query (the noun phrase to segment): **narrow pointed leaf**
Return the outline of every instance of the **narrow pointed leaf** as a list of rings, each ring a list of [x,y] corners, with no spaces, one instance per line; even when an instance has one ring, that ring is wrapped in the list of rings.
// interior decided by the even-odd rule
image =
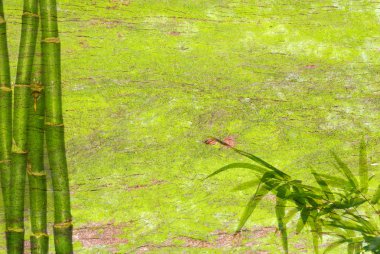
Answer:
[[[275,173],[270,172],[268,172],[264,174],[261,181],[262,181],[263,185],[264,183],[270,191],[275,190],[279,187],[282,182],[282,180],[277,179],[274,174]]]
[[[298,212],[301,210],[297,207],[298,208],[293,208],[289,210],[284,218],[284,223],[287,224],[297,213]]]
[[[362,249],[362,242],[358,242],[360,243],[355,243],[354,249],[354,253],[356,254],[360,254]]]
[[[255,180],[248,181],[240,184],[233,188],[233,191],[240,191],[255,187],[256,186],[258,185],[260,181],[259,179],[255,179]]]
[[[325,222],[325,226],[326,225],[334,227],[342,228],[343,229],[356,231],[365,234],[371,233],[360,225],[355,223],[353,223],[349,221],[345,220],[344,222],[340,221],[331,221]]]
[[[362,236],[356,236],[355,232],[351,231],[347,231],[347,234],[348,236],[345,240],[347,244],[347,253],[350,254],[360,254],[361,252],[362,243],[364,240]]]
[[[303,208],[301,212],[301,215],[296,227],[296,233],[299,234],[302,230],[307,222],[310,214],[310,210],[307,208]]]
[[[256,190],[255,194],[253,195],[247,205],[239,222],[239,223],[238,227],[236,231],[239,232],[245,224],[254,211],[258,204],[267,193],[271,190],[267,185],[262,183],[267,180],[268,176],[267,174],[264,174],[259,185]],[[275,185],[273,188],[276,187]]]
[[[269,169],[270,169],[279,176],[283,178],[289,178],[290,176],[283,172],[267,162],[260,158],[256,156],[246,152],[232,147],[223,141],[216,138],[212,137],[212,139],[225,146],[229,147],[239,154],[240,154],[246,157],[263,166]]]
[[[290,188],[289,184],[285,183],[287,184],[280,185],[282,186],[277,187],[276,192],[276,196],[281,199],[286,199],[287,196],[290,190]]]
[[[351,189],[352,187],[350,183],[346,180],[340,177],[335,176],[321,173],[318,173],[318,175],[324,179],[330,186],[345,189]]]
[[[347,178],[352,187],[356,189],[358,188],[358,184],[357,180],[348,167],[336,154],[332,152],[332,154],[334,158],[338,165],[338,169],[342,170],[341,171]]]
[[[353,243],[348,243],[347,246],[347,254],[354,254],[355,246],[355,244]]]
[[[371,251],[376,254],[379,254],[380,252],[380,236],[375,237],[369,236],[365,236],[365,243],[364,250]]]
[[[319,239],[323,240],[322,239],[322,229],[317,216],[318,216],[318,212],[316,210],[312,210],[310,214],[309,224],[311,228],[312,238],[314,253],[317,254],[319,253]]]
[[[330,252],[334,249],[347,242],[346,241],[345,239],[341,239],[341,240],[336,241],[328,245],[328,246],[324,251],[323,253],[326,254]]]
[[[287,185],[283,185],[277,189],[276,206],[275,208],[277,221],[278,223],[278,228],[281,234],[282,243],[285,254],[289,253],[288,246],[288,239],[286,222],[284,220],[285,217],[286,201],[281,197],[285,196],[288,191],[289,186]]]
[[[379,184],[375,193],[370,202],[372,203],[370,204],[377,204],[379,202],[380,198],[380,184]]]
[[[315,232],[312,228],[312,237],[313,245],[314,253],[317,254],[319,253],[319,237],[320,237],[317,232]]]
[[[297,199],[301,199],[303,204],[307,204],[305,203],[307,202],[311,204],[316,205],[316,200],[320,200],[324,198],[323,197],[317,194],[316,194],[309,192],[294,192],[290,194],[288,194],[287,199],[293,199],[291,200]]]
[[[230,164],[225,166],[217,170],[211,174],[206,177],[205,179],[207,179],[218,174],[230,169],[243,168],[250,169],[259,173],[263,174],[267,172],[268,172],[268,170],[264,168],[253,164],[247,163],[232,163]]]
[[[314,177],[318,184],[321,188],[327,198],[328,199],[332,201],[336,200],[332,192],[327,183],[319,174],[314,171],[312,173]]]
[[[305,207],[306,205],[306,200],[302,189],[298,187],[293,185],[292,187],[294,191],[293,193],[288,196],[288,198],[292,199],[296,204],[297,206],[301,207]]]
[[[367,193],[368,191],[369,171],[368,166],[367,153],[366,144],[364,139],[363,138],[360,145],[359,162],[359,168],[360,184],[360,188],[363,193]]]
[[[285,179],[289,179],[290,177],[290,176],[265,161],[258,157],[249,153],[239,150],[234,148],[234,151],[246,157],[263,166],[269,169],[270,169],[280,177]]]
[[[354,214],[354,213],[347,211],[346,210],[346,214],[354,218],[351,219],[353,220],[359,224],[359,225],[367,230],[367,232],[376,232],[376,227],[373,225],[367,220],[366,220],[364,216]]]

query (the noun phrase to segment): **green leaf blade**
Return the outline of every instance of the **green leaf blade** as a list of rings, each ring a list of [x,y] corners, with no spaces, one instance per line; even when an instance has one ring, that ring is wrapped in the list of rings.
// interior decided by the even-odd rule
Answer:
[[[211,174],[207,176],[204,180],[205,180],[216,175],[228,170],[231,169],[243,168],[252,170],[262,174],[264,174],[269,171],[268,170],[262,167],[249,163],[231,163],[217,170]]]
[[[380,184],[379,184],[375,193],[370,202],[372,204],[378,204],[378,203],[380,199]]]
[[[301,232],[302,230],[306,224],[308,220],[310,213],[310,209],[309,209],[305,207],[301,211],[300,219],[299,219],[297,224],[296,227],[296,234],[302,233]]]
[[[341,171],[346,177],[349,182],[354,189],[357,190],[359,185],[357,180],[347,165],[333,152],[332,153],[332,154],[338,166],[337,168],[341,170]]]
[[[273,178],[273,173],[269,172],[267,172],[262,177],[254,195],[252,196],[247,205],[239,222],[238,228],[237,228],[236,232],[239,232],[245,224],[250,217],[257,206],[264,196],[277,187],[279,183],[277,182],[272,182]]]
[[[258,185],[260,181],[259,179],[254,179],[256,180],[252,180],[250,181],[244,182],[238,185],[231,190],[235,191],[240,191],[248,189],[253,188],[253,187]]]
[[[364,139],[363,138],[360,144],[359,159],[359,170],[360,184],[360,188],[361,190],[364,194],[368,192],[369,171],[369,169],[367,155],[367,149],[366,144]]]
[[[328,184],[325,180],[323,180],[322,176],[321,176],[317,173],[314,171],[312,171],[312,173],[316,181],[320,187],[327,198],[328,199],[332,201],[336,200]]]
[[[278,228],[281,234],[281,238],[284,251],[287,254],[289,253],[288,244],[287,226],[285,221],[284,221],[286,205],[286,200],[283,199],[277,196],[276,199],[276,206],[275,208],[277,221],[278,223]]]

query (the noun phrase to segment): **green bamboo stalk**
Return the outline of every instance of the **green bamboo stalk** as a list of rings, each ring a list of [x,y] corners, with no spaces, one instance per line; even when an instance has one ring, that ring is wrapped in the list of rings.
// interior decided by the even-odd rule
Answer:
[[[23,253],[24,245],[24,206],[25,180],[27,160],[27,134],[28,112],[31,75],[35,50],[36,41],[39,17],[38,14],[38,0],[24,0],[21,35],[19,51],[16,80],[14,87],[14,101],[13,124],[13,129],[11,175],[11,180],[10,191],[12,196],[10,200],[9,222],[8,233],[8,253]]]
[[[70,199],[68,174],[65,150],[64,135],[64,128],[62,112],[61,83],[61,74],[60,43],[58,29],[56,0],[40,0],[40,7],[42,27],[42,79],[45,90],[45,122],[46,140],[54,193],[54,234],[55,250],[57,254],[73,253],[72,240],[72,218],[70,210]]]
[[[30,238],[31,244],[31,254],[44,254],[48,253],[49,241],[47,230],[47,194],[46,173],[44,169],[44,129],[45,105],[44,92],[41,80],[41,53],[40,46],[37,46],[34,61],[31,85],[31,93],[32,99],[29,104],[28,140],[28,146],[29,150],[28,159],[29,163],[27,169],[29,183],[30,199],[30,213],[32,234]],[[39,34],[37,41],[40,42],[41,39]]]
[[[3,200],[7,239],[8,239],[8,231],[7,229],[9,225],[8,219],[9,211],[9,202],[10,198],[9,195],[11,160],[12,134],[12,92],[10,78],[9,58],[7,41],[6,24],[3,8],[3,1],[0,0],[0,172]]]

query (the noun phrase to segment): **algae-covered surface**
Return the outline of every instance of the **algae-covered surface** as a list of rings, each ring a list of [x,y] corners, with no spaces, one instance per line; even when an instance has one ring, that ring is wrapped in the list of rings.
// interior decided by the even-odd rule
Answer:
[[[60,0],[58,8],[62,46],[62,70],[65,128],[74,224],[75,253],[281,253],[281,241],[276,226],[273,201],[270,197],[263,200],[240,235],[234,235],[242,210],[254,189],[232,192],[236,184],[255,177],[246,169],[227,172],[204,182],[204,177],[225,164],[244,160],[229,149],[204,144],[204,140],[210,136],[233,138],[238,148],[254,153],[290,174],[307,182],[310,178],[310,167],[328,174],[334,174],[329,151],[333,150],[352,166],[356,166],[359,142],[363,134],[367,137],[371,175],[379,171],[380,147],[380,3],[376,1],[322,0],[317,1],[275,0],[207,0]],[[8,37],[13,78],[15,73],[22,9],[22,0],[4,0],[8,25]],[[309,229],[300,234],[290,233],[290,253],[313,253]],[[4,234],[0,234],[0,251],[4,252]],[[371,180],[372,188],[378,184],[379,176]],[[53,211],[50,206],[49,213],[51,225]],[[26,220],[28,237],[30,225]]]

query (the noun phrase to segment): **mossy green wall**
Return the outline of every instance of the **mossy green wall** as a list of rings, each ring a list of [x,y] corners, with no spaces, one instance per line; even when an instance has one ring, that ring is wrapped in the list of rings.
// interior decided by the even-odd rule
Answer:
[[[152,253],[215,253],[232,251],[232,246],[217,244],[218,232],[232,233],[251,191],[229,192],[233,185],[251,177],[251,173],[244,171],[225,174],[203,183],[201,179],[222,165],[242,159],[228,150],[205,145],[201,142],[209,136],[235,136],[238,147],[256,154],[295,176],[309,178],[309,164],[326,173],[331,172],[329,152],[331,148],[355,166],[359,142],[362,134],[368,135],[372,174],[379,169],[380,133],[379,101],[380,91],[380,4],[373,1],[322,0],[318,1],[249,1],[113,0],[60,0],[59,15],[62,46],[62,70],[64,111],[74,224],[77,229],[76,253],[135,252],[145,245]],[[13,78],[15,72],[22,5],[20,0],[5,1]],[[235,251],[260,250],[278,254],[281,249],[280,239],[273,232],[255,240],[248,232]],[[79,228],[89,228],[101,236],[106,224],[119,225],[118,234],[122,240],[102,245],[85,242]],[[272,201],[267,199],[247,226],[250,230],[275,225]],[[305,249],[308,254],[313,251],[306,235],[290,237],[291,248]],[[209,241],[211,245],[189,244],[189,237]]]

